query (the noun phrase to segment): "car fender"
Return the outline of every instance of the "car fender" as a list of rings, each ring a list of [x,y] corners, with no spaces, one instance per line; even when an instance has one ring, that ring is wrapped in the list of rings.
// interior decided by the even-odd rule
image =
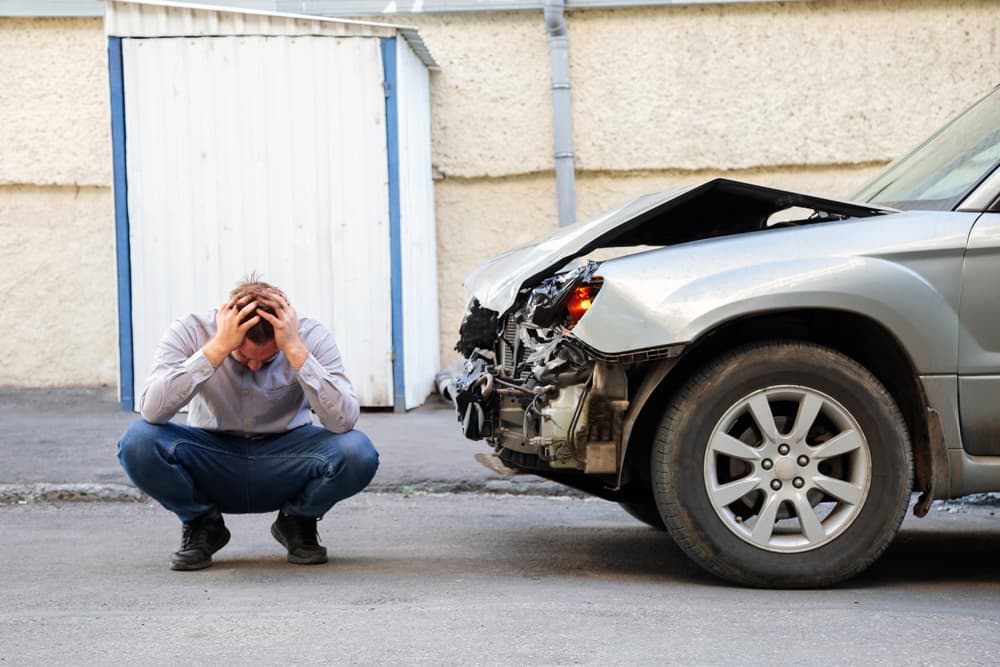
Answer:
[[[572,331],[574,336],[601,354],[611,355],[693,342],[729,321],[767,313],[804,309],[838,310],[862,315],[882,324],[897,337],[920,374],[954,373],[957,366],[958,315],[957,310],[961,263],[955,261],[950,271],[938,266],[935,271],[942,279],[936,284],[910,266],[878,257],[850,256],[767,261],[712,271],[680,271],[662,279],[629,269],[628,264],[605,263],[600,269],[604,283],[588,312]]]

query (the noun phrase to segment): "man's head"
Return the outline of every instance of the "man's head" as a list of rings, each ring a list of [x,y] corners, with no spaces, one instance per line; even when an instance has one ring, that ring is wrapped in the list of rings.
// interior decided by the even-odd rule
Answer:
[[[276,344],[273,339],[260,345],[246,338],[239,347],[230,354],[236,361],[248,367],[251,371],[256,372],[266,364],[273,360],[278,355],[278,349]]]
[[[230,292],[230,297],[235,299],[243,305],[255,299],[266,298],[268,290],[273,290],[283,294],[281,290],[259,279],[256,274],[251,274]],[[262,317],[258,322],[246,332],[247,340],[257,345],[262,346],[274,340],[274,334],[273,325]],[[262,310],[270,314],[275,314],[273,309],[267,305],[260,305],[257,310]],[[250,320],[257,312],[248,315],[243,321]]]

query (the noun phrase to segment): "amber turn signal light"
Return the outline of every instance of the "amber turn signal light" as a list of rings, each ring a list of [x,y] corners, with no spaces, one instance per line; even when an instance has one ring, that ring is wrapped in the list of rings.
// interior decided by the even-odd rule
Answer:
[[[595,285],[586,285],[574,288],[574,289],[567,303],[567,308],[569,315],[569,327],[572,328],[589,309],[592,304],[592,299],[596,294],[598,287]]]

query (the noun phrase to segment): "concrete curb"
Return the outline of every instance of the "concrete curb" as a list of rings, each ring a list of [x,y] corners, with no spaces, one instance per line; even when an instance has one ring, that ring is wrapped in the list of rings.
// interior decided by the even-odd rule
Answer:
[[[480,482],[465,482],[424,480],[405,484],[371,484],[363,493],[418,495],[416,494],[468,494],[576,497],[588,497],[585,493],[545,480],[530,481],[488,480]],[[23,504],[45,502],[150,502],[149,498],[133,486],[121,484],[75,483],[56,484],[52,483],[34,483],[30,484],[0,484],[0,504]]]
[[[117,484],[67,484],[35,483],[33,484],[0,484],[0,502],[11,504],[16,503],[69,501],[137,502],[146,499],[138,489],[129,485]]]
[[[413,494],[417,493],[436,494],[452,494],[471,493],[501,495],[578,497],[589,497],[586,493],[549,481],[540,479],[527,481],[500,479],[468,482],[442,481],[423,481],[407,484],[373,484],[364,491],[371,493],[396,493]]]

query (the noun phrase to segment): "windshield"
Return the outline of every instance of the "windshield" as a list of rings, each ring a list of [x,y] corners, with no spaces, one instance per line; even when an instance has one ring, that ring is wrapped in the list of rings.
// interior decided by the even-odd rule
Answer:
[[[894,163],[881,175],[855,195],[854,200],[901,209],[936,210],[953,210],[968,193],[996,168],[1000,160],[1000,88],[997,88],[934,135],[910,154]]]

